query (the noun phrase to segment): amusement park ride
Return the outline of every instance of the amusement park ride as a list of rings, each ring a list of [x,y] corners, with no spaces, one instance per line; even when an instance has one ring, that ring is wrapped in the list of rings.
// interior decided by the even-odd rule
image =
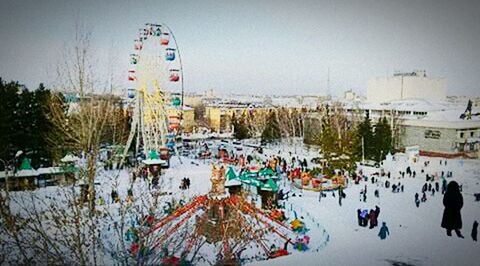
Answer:
[[[163,167],[169,167],[169,159],[172,152],[179,156],[175,143],[179,134],[183,107],[183,69],[179,49],[173,33],[167,25],[147,23],[144,28],[140,29],[138,38],[134,42],[135,52],[130,55],[131,68],[128,73],[128,80],[132,83],[134,88],[128,90],[128,96],[133,106],[131,129],[122,158],[126,157],[136,136],[136,144],[135,155],[140,151],[144,154],[147,164],[159,164]],[[181,91],[181,100],[177,97],[170,102],[167,96],[166,91]],[[168,108],[174,108],[175,112],[167,112]]]
[[[295,218],[288,227],[276,214],[279,210],[268,212],[256,207],[253,203],[248,202],[244,194],[238,193],[227,193],[225,186],[226,177],[224,167],[213,166],[211,179],[212,187],[208,194],[195,197],[192,201],[178,208],[168,215],[156,221],[151,217],[148,226],[144,227],[136,242],[132,243],[131,250],[132,256],[140,257],[148,264],[173,265],[188,265],[208,262],[217,265],[240,265],[242,261],[268,259],[288,255],[287,247],[292,244],[297,250],[299,245],[305,250],[310,239],[305,233],[307,229],[301,221]],[[214,258],[210,260],[204,258],[212,253]]]

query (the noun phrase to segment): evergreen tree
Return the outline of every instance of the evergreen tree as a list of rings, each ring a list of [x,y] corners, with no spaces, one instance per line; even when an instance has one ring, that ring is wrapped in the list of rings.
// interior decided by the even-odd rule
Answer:
[[[231,124],[233,125],[234,129],[234,137],[239,140],[249,138],[250,136],[248,128],[245,121],[245,116],[243,113],[242,116],[238,119],[236,118],[235,113],[233,113],[231,119]]]
[[[266,125],[261,135],[261,137],[262,141],[271,142],[281,139],[281,134],[279,125],[275,115],[274,111],[270,111],[267,121]]]
[[[7,83],[0,78],[0,92],[2,100],[0,106],[0,158],[5,161],[8,161],[12,159],[17,151],[15,145],[14,141],[18,130],[15,130],[14,125],[17,118],[16,110],[18,106],[19,100],[19,84],[16,82],[11,82]],[[0,169],[4,171],[4,165],[0,163]]]
[[[48,118],[49,114],[49,106],[50,92],[41,83],[38,89],[31,92],[17,82],[4,83],[0,78],[0,92],[5,98],[4,104],[0,105],[0,143],[0,158],[6,161],[10,161],[19,150],[23,151],[22,156],[16,160],[17,166],[21,161],[23,157],[28,157],[31,161],[33,168],[50,165],[52,158],[47,139],[47,135],[51,130],[51,124]]]
[[[360,159],[362,156],[362,152],[366,159],[375,159],[375,153],[374,155],[375,146],[374,139],[371,122],[368,113],[362,122],[358,125],[357,130],[357,140],[355,141],[356,145],[356,154]],[[363,141],[363,146],[362,144]]]
[[[374,158],[376,161],[380,161],[384,159],[386,155],[392,148],[392,140],[391,129],[387,119],[385,117],[379,118],[378,122],[375,127],[374,138]]]
[[[325,163],[323,167],[323,174],[330,175],[334,174],[334,170],[338,169],[344,171],[352,171],[355,165],[354,162],[355,158],[354,151],[354,146],[356,130],[351,123],[349,123],[345,113],[341,108],[335,108],[331,109],[327,106],[321,122],[321,131],[319,135],[319,144]]]
[[[332,174],[332,171],[336,168],[333,164],[333,159],[338,156],[337,152],[337,138],[331,124],[328,116],[322,119],[322,129],[319,140],[320,148],[321,152],[323,156],[326,161],[327,165],[325,165],[323,173],[328,175]]]

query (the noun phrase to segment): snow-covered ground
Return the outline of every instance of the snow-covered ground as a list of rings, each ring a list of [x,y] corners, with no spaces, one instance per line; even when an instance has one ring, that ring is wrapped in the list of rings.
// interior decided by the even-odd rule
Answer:
[[[480,244],[471,240],[470,233],[474,219],[480,222],[480,202],[475,202],[473,194],[480,192],[480,160],[449,159],[447,166],[439,164],[440,159],[421,157],[417,163],[410,162],[404,157],[398,156],[394,162],[384,162],[383,169],[391,172],[390,184],[400,183],[404,185],[404,192],[395,193],[381,185],[388,177],[380,177],[378,184],[362,181],[356,186],[352,181],[345,190],[347,197],[342,200],[342,207],[338,202],[338,193],[333,197],[332,193],[327,192],[327,197],[318,202],[318,192],[293,190],[297,196],[288,198],[287,207],[287,214],[293,215],[289,210],[289,205],[301,216],[309,229],[308,235],[312,238],[309,251],[304,252],[294,251],[288,256],[262,261],[255,261],[250,265],[285,265],[302,263],[300,265],[403,265],[462,265],[480,265]],[[466,239],[460,239],[455,235],[448,237],[444,229],[440,227],[443,212],[442,193],[437,193],[433,196],[427,191],[427,200],[417,208],[414,202],[414,193],[422,195],[421,188],[426,181],[425,174],[441,175],[441,171],[452,171],[454,176],[447,181],[455,180],[463,185],[464,206],[462,210],[463,227],[462,232]],[[195,195],[205,194],[210,190],[211,161],[199,161],[183,157],[181,165],[174,156],[171,168],[167,170],[163,177],[168,190],[173,191],[173,197],[187,199]],[[378,238],[379,226],[373,229],[358,226],[356,213],[357,209],[371,209],[380,206],[379,225],[386,222],[391,234],[383,241]],[[265,148],[263,157],[268,157],[279,152],[281,156],[288,157],[292,153],[308,159],[313,158],[316,153],[301,146],[294,147],[288,144]],[[408,165],[417,173],[416,179],[407,176],[400,178],[399,171],[404,171]],[[182,177],[189,177],[192,183],[190,190],[179,190]],[[365,166],[362,171],[368,176],[381,170]],[[360,190],[367,186],[367,202],[360,201]],[[374,189],[379,189],[380,198],[374,197]],[[429,166],[423,168],[425,159],[430,161]],[[426,172],[421,173],[422,167]]]
[[[331,237],[327,247],[319,252],[306,252],[302,254],[296,254],[264,262],[257,262],[256,265],[290,265],[295,263],[303,265],[403,265],[393,263],[405,263],[404,265],[480,265],[480,244],[471,239],[470,234],[474,220],[480,221],[480,202],[475,202],[473,194],[480,192],[480,160],[448,160],[447,166],[439,164],[439,159],[427,158],[421,158],[420,162],[413,164],[409,164],[406,159],[386,164],[384,169],[392,173],[391,184],[401,182],[405,187],[404,192],[392,193],[390,189],[368,182],[361,182],[357,185],[351,183],[345,191],[347,196],[339,207],[338,194],[334,198],[330,192],[319,202],[317,193],[308,191],[304,192],[302,197],[291,198],[290,202],[295,206],[308,211],[310,215],[315,217],[326,230]],[[442,200],[443,196],[440,192],[432,196],[427,192],[427,201],[423,203],[417,208],[414,202],[414,194],[418,192],[421,197],[421,189],[425,181],[425,174],[439,174],[443,171],[453,171],[453,177],[446,180],[455,180],[463,185],[464,206],[462,210],[463,227],[462,232],[466,239],[459,239],[455,235],[448,237],[444,229],[440,227],[443,210]],[[379,227],[373,229],[357,226],[356,209],[371,209],[376,205],[380,206],[379,224],[386,222],[391,234],[384,241],[378,238]],[[399,178],[398,170],[405,171],[408,164],[418,173],[416,178]],[[360,201],[360,190],[367,184],[367,202]],[[425,160],[432,161],[423,174],[419,174]],[[364,173],[373,173],[379,169],[364,169]],[[374,189],[379,189],[380,194],[379,198],[374,197]],[[387,176],[379,180],[385,182]],[[312,233],[311,237],[316,238]]]
[[[326,193],[327,197],[319,201],[318,192],[291,190],[297,195],[286,202],[287,216],[293,217],[294,210],[310,230],[307,234],[311,237],[310,249],[306,253],[290,249],[291,254],[287,256],[263,261],[253,261],[250,265],[287,265],[291,264],[304,265],[480,265],[480,244],[471,240],[470,233],[474,219],[480,222],[480,202],[474,202],[474,193],[480,193],[480,160],[449,159],[447,165],[440,165],[439,159],[421,157],[417,163],[411,163],[403,156],[396,156],[396,161],[383,163],[383,170],[391,172],[390,184],[401,182],[404,186],[404,192],[394,193],[382,186],[387,177],[380,177],[378,184],[362,181],[357,186],[351,181],[345,191],[346,197],[339,207],[338,192],[334,198],[331,192]],[[448,238],[444,229],[440,227],[443,212],[442,193],[437,193],[433,196],[427,191],[427,201],[416,207],[414,201],[414,193],[420,193],[425,180],[425,174],[441,175],[441,171],[453,171],[453,177],[446,180],[455,180],[463,185],[464,206],[462,210],[463,227],[462,232],[466,239],[461,239],[454,235]],[[196,195],[206,194],[210,190],[211,160],[203,161],[182,157],[182,163],[173,156],[171,168],[167,169],[160,181],[162,189],[173,193],[165,198],[183,199],[187,201]],[[109,207],[111,187],[118,187],[120,198],[125,198],[129,187],[129,174],[127,170],[103,171],[97,181],[98,192],[107,202],[105,209]],[[378,238],[379,226],[373,229],[357,226],[357,209],[371,209],[378,205],[381,210],[378,221],[380,226],[385,221],[391,234],[384,241]],[[288,158],[292,154],[308,160],[316,156],[315,150],[306,148],[301,145],[294,146],[287,144],[268,147],[260,157],[267,158],[275,153]],[[400,178],[399,171],[404,171],[408,165],[417,173],[416,178]],[[144,180],[138,180],[133,187],[135,196],[148,189]],[[190,189],[182,191],[179,187],[183,177],[191,178]],[[36,193],[48,195],[56,191],[55,186],[37,190]],[[366,203],[360,200],[360,190],[366,186],[368,191]],[[380,169],[365,167],[362,171],[369,177]],[[380,198],[374,197],[374,189],[379,189]],[[246,147],[243,152],[250,155],[253,151]],[[431,165],[424,167],[424,160],[429,160]],[[283,189],[292,187],[286,184]],[[20,195],[29,192],[16,192]],[[420,173],[423,167],[426,173]],[[118,186],[112,185],[118,181]]]
[[[480,192],[480,160],[449,159],[447,165],[440,165],[440,159],[421,157],[417,163],[410,162],[404,157],[398,156],[394,162],[384,162],[383,169],[391,172],[390,182],[394,184],[399,182],[404,185],[404,192],[395,193],[381,185],[388,177],[381,177],[377,184],[362,181],[356,186],[352,181],[344,192],[348,195],[342,202],[342,207],[338,202],[338,193],[333,197],[331,192],[319,202],[317,192],[295,190],[296,196],[288,199],[287,208],[291,205],[298,215],[303,217],[309,230],[308,234],[312,239],[311,250],[304,252],[293,251],[291,255],[271,260],[253,262],[252,265],[286,265],[295,263],[303,265],[394,265],[395,261],[412,265],[480,265],[480,244],[471,240],[470,233],[474,219],[480,222],[480,202],[475,202],[473,194]],[[427,191],[427,201],[416,207],[414,201],[414,193],[421,194],[421,188],[426,181],[425,174],[441,175],[441,171],[452,171],[454,176],[447,181],[455,180],[463,185],[464,206],[462,210],[463,227],[462,232],[466,239],[461,239],[455,236],[448,237],[444,229],[440,227],[443,212],[442,193],[437,193],[433,196]],[[166,172],[165,177],[173,181],[172,189],[177,193],[189,193],[188,196],[206,193],[209,189],[210,166],[209,161],[199,162],[189,159],[183,159],[184,164],[173,163],[173,167]],[[378,238],[379,228],[358,227],[356,213],[357,209],[371,209],[380,206],[379,224],[386,222],[391,234],[384,241]],[[302,147],[293,147],[286,144],[269,148],[264,151],[266,158],[280,151],[280,155],[287,157],[296,150],[300,157],[312,158],[314,153]],[[182,177],[189,177],[192,181],[191,191],[182,191],[177,188]],[[400,178],[399,171],[404,171],[408,165],[417,173],[416,178]],[[367,186],[367,202],[360,201],[360,190]],[[369,175],[380,170],[373,168],[364,168],[364,173]],[[380,198],[374,197],[374,189],[379,189]],[[423,168],[425,159],[430,161],[429,166]],[[421,173],[422,167],[425,172]]]

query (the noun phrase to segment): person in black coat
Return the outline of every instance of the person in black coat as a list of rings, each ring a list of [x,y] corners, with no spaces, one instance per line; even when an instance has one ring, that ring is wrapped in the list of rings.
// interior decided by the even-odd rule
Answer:
[[[376,204],[375,208],[374,212],[375,210],[375,215],[377,219],[378,219],[380,211],[380,209]]]
[[[463,198],[459,188],[458,182],[452,181],[448,184],[446,192],[443,199],[443,204],[445,207],[441,223],[441,227],[446,229],[448,236],[451,236],[451,231],[454,229],[458,237],[463,238],[463,236],[460,231],[462,224],[461,213],[460,211],[463,206]]]
[[[473,224],[471,235],[471,236],[473,240],[473,241],[477,241],[478,225],[479,223],[475,220]]]

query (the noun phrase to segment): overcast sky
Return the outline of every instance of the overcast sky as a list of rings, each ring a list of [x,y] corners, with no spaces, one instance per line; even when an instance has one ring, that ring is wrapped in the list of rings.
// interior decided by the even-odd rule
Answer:
[[[138,1],[43,1],[1,0],[0,5],[0,77],[9,80],[17,80],[34,89],[40,82],[51,83],[54,75],[53,71],[62,47],[72,40],[76,20],[92,27],[94,45],[100,59],[107,54],[115,56],[113,69],[118,75],[118,83],[127,86],[128,59],[138,29],[146,22],[167,23],[175,33],[183,58],[186,91],[202,91],[208,89],[224,92],[272,94],[322,94],[326,92],[328,72],[330,68],[330,91],[337,95],[350,88],[364,93],[369,78],[390,75],[396,70],[426,69],[429,76],[447,78],[447,90],[450,95],[480,95],[480,1],[362,1],[358,0],[346,1]]]

